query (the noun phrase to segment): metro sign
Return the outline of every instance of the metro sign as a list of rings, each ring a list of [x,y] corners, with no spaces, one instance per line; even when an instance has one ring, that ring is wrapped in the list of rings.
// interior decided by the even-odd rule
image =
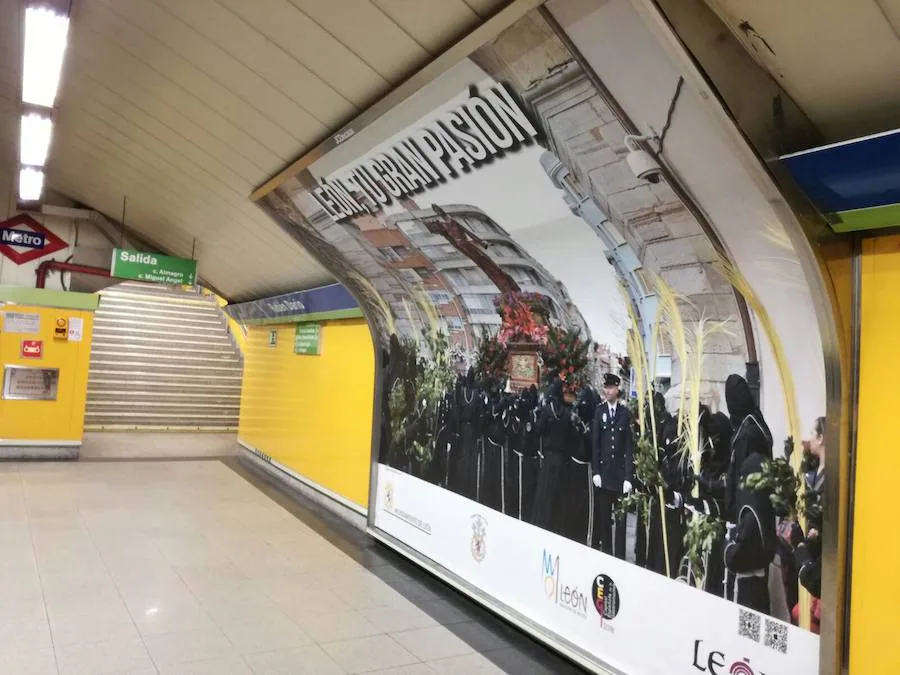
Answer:
[[[67,243],[41,224],[28,214],[19,214],[0,223],[0,252],[16,264],[20,265],[57,252],[68,247]]]

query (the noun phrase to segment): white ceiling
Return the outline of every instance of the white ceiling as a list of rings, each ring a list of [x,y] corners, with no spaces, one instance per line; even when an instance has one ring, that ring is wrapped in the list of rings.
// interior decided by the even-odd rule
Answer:
[[[0,220],[14,213],[15,208],[13,188],[15,184],[15,169],[17,161],[18,137],[18,121],[19,79],[21,71],[21,5],[20,0],[0,0],[0,216]]]
[[[900,127],[900,24],[900,0],[705,0],[741,41],[749,53],[768,70],[803,110],[829,141],[838,141]]]
[[[174,255],[190,256],[195,241],[201,276],[232,299],[241,300],[327,282],[329,274],[248,200],[250,191],[376,100],[508,2],[499,0],[73,0],[73,22],[48,173],[50,187],[118,220],[127,195],[126,223]],[[706,0],[764,67],[772,73],[830,141],[897,127],[900,116],[900,0]],[[23,0],[0,0],[0,211],[10,212],[15,162]]]
[[[125,223],[174,255],[190,256],[195,239],[200,276],[233,300],[247,299],[319,284],[331,278],[326,271],[247,199],[252,189],[360,112],[507,3],[502,0],[75,0],[48,174],[50,187],[118,221],[126,195]],[[0,0],[4,63],[21,47],[8,13],[24,4],[22,0]],[[18,62],[15,69],[4,66],[0,105],[16,105]],[[15,107],[11,128],[1,108],[0,144],[15,143]]]

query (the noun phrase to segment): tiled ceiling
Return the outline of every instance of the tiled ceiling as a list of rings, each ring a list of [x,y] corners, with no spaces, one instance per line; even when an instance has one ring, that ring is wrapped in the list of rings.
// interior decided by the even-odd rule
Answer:
[[[328,273],[247,199],[252,189],[378,99],[506,4],[506,0],[73,0],[71,32],[48,171],[48,186],[119,221],[125,212],[125,223],[174,255],[189,256],[195,248],[201,276],[233,300],[259,297],[329,281]],[[18,66],[6,67],[21,44],[6,10],[21,11],[22,0],[1,0],[3,58],[0,106],[15,106]],[[10,115],[1,110],[0,152],[15,147],[15,107]]]

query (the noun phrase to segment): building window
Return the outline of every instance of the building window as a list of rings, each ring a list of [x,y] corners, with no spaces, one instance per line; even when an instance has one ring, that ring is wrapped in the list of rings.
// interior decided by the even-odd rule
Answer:
[[[490,279],[484,271],[477,267],[460,270],[462,277],[465,279],[465,283],[470,286],[478,286],[491,284]]]
[[[452,316],[448,317],[442,317],[442,323],[445,328],[448,332],[453,333],[462,331],[464,327],[463,322],[459,317]]]
[[[492,234],[494,231],[486,221],[475,218],[470,218],[465,221],[466,227],[471,231],[477,234]]]
[[[422,278],[417,272],[412,269],[405,268],[399,270],[400,273],[403,279],[410,283],[422,283]]]
[[[493,300],[493,296],[483,295],[464,294],[462,297],[463,298],[463,302],[467,309],[472,310],[489,311],[494,309]]]
[[[379,248],[379,250],[385,258],[393,262],[398,262],[404,259],[409,253],[408,249],[404,246],[394,246],[392,247],[385,247]]]
[[[517,282],[523,284],[535,284],[539,283],[536,275],[526,268],[520,267],[508,267],[505,271]]]
[[[403,222],[398,223],[398,228],[408,236],[427,234],[427,230],[424,225],[417,221],[403,221]]]
[[[469,285],[462,273],[457,270],[447,270],[442,273],[445,279],[451,284],[453,288],[459,291],[468,287]]]
[[[453,296],[449,293],[445,291],[429,291],[428,294],[433,304],[438,305],[451,303],[453,300]]]
[[[445,245],[426,246],[422,248],[422,252],[432,260],[445,260],[453,257],[458,254],[457,250],[450,244],[443,244]]]
[[[521,257],[517,249],[512,246],[505,244],[496,244],[490,247],[490,251],[498,258],[516,257],[516,258]]]

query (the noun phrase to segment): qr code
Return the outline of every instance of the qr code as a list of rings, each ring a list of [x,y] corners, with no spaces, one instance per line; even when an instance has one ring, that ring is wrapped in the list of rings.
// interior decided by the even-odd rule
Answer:
[[[760,642],[761,632],[761,616],[749,610],[741,609],[739,615],[739,628],[738,633],[740,637],[746,637],[756,642]]]
[[[773,649],[785,655],[788,650],[788,625],[776,620],[766,619],[765,624],[765,646]]]

